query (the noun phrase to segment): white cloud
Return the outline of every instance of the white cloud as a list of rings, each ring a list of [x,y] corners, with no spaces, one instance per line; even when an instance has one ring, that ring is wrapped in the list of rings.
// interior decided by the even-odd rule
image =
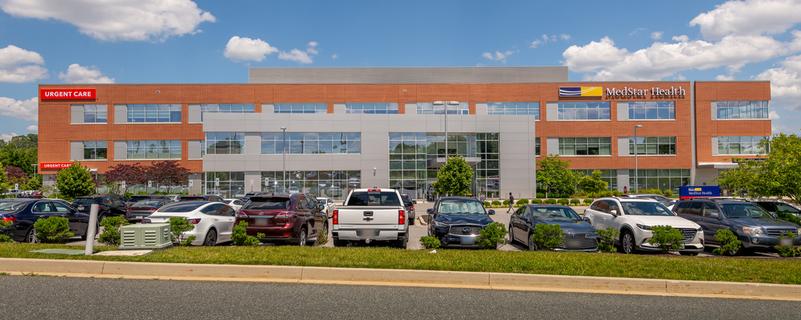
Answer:
[[[746,0],[744,1],[729,1],[717,6],[712,10],[700,14],[690,21],[690,26],[699,26],[702,34],[706,39],[718,40],[728,35],[750,35],[781,34],[794,25],[801,22],[801,0]]]
[[[566,34],[558,34],[560,35],[552,34],[550,35],[546,34],[542,34],[539,38],[534,40],[529,43],[529,48],[537,48],[548,43],[553,43],[561,40],[566,41],[570,39],[572,35]]]
[[[23,49],[13,45],[9,45],[4,48],[0,48],[0,82],[20,83],[36,81],[47,77],[47,69],[43,67],[45,61],[40,54],[36,52]]]
[[[780,67],[776,67],[768,69],[754,77],[759,80],[769,80],[771,83],[772,104],[777,104],[788,108],[801,111],[801,55],[797,55],[786,58],[782,63]]]
[[[280,52],[278,58],[282,60],[292,61],[303,64],[311,64],[313,61],[310,55],[305,51],[297,49],[293,49],[287,52],[285,51]]]
[[[769,119],[774,120],[776,120],[781,118],[777,111],[770,111],[769,114]]]
[[[198,26],[204,22],[215,22],[215,18],[210,12],[200,9],[195,2],[188,0],[83,0],[61,1],[35,0],[0,0],[0,9],[13,16],[47,20],[51,19],[68,23],[77,27],[80,32],[98,40],[111,41],[121,40],[126,41],[163,40],[173,36],[180,36],[199,32]]]
[[[497,50],[493,53],[494,52],[484,52],[482,55],[483,58],[491,61],[495,61],[504,63],[507,61],[508,57],[514,54],[514,51],[508,50],[502,52]]]
[[[26,130],[30,132],[38,132],[38,125],[37,125],[33,124],[35,125],[30,125],[26,127]]]
[[[86,67],[78,64],[70,64],[65,73],[59,73],[59,79],[67,83],[80,83],[91,84],[110,83],[114,83],[114,79],[104,75],[102,73],[98,68],[91,66]]]
[[[787,45],[767,36],[731,36],[723,37],[719,42],[708,42],[703,40],[683,41],[672,43],[655,42],[649,47],[630,52],[624,48],[618,48],[610,38],[605,37],[598,41],[593,41],[583,46],[574,45],[566,49],[563,54],[565,64],[574,71],[594,73],[584,76],[589,80],[657,80],[672,76],[684,70],[706,70],[726,66],[731,72],[735,72],[745,64],[762,61],[780,56],[787,52]]]
[[[671,39],[675,42],[687,42],[689,41],[689,37],[686,35],[676,35],[678,36],[673,36]]]
[[[13,132],[9,133],[4,133],[0,134],[0,140],[6,141],[7,142],[11,141],[12,138],[19,135],[16,133]]]
[[[279,50],[268,43],[260,39],[255,39],[244,37],[234,36],[229,39],[226,45],[224,52],[225,57],[234,61],[262,61],[266,56],[278,51]]]
[[[317,48],[318,44],[318,42],[316,41],[309,41],[307,45],[307,52],[314,55],[318,54]]]
[[[662,38],[663,34],[663,32],[659,31],[653,31],[655,32],[651,32],[650,37],[653,40],[659,40]]]
[[[335,53],[331,55],[331,59],[333,60],[337,60],[339,58],[338,54]]]
[[[38,101],[36,97],[25,100],[18,100],[6,97],[0,97],[0,116],[4,116],[31,121],[38,122]]]

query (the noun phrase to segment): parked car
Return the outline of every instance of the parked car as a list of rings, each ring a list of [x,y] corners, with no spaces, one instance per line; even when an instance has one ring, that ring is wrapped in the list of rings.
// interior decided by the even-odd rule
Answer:
[[[585,212],[585,216],[596,230],[603,230],[610,228],[618,230],[620,235],[617,244],[620,252],[629,254],[639,250],[646,251],[657,251],[662,249],[649,241],[653,237],[652,228],[656,226],[669,226],[680,230],[684,237],[683,247],[678,251],[683,255],[696,255],[703,251],[704,235],[699,225],[691,221],[677,216],[662,204],[655,200],[646,199],[609,197],[595,200]]]
[[[409,225],[414,225],[415,220],[416,216],[415,209],[416,201],[411,199],[411,197],[407,194],[402,194],[401,196],[403,203],[405,210],[406,208],[408,218],[409,220]]]
[[[801,218],[801,208],[789,203],[779,200],[757,200],[752,202],[756,204],[775,216],[778,217],[778,213],[782,212],[794,215],[797,217]]]
[[[143,221],[147,223],[169,223],[170,218],[175,217],[179,217],[186,218],[195,228],[182,234],[181,239],[182,240],[194,235],[195,240],[190,243],[193,245],[198,245],[213,246],[219,243],[230,242],[235,218],[235,211],[229,206],[220,202],[198,201],[184,201],[166,205],[158,209]]]
[[[245,203],[245,202],[239,199],[224,199],[223,202],[230,206],[237,212],[239,212],[242,207]]]
[[[564,239],[562,245],[554,250],[597,251],[598,247],[598,236],[591,224],[580,216],[571,208],[567,206],[557,205],[529,205],[518,208],[510,218],[509,229],[510,242],[518,242],[525,245],[531,250],[538,250],[537,245],[530,240],[537,225],[543,224],[550,225],[559,225],[564,234]]]
[[[217,195],[213,195],[209,194],[210,195],[183,195],[179,196],[177,201],[181,202],[184,201],[199,201],[220,202],[224,202],[223,198]]]
[[[680,216],[697,223],[702,227],[707,243],[715,243],[715,233],[721,229],[728,229],[738,236],[745,250],[769,250],[780,244],[780,238],[789,233],[792,234],[792,239],[784,240],[796,245],[801,244],[801,240],[799,226],[789,222],[776,219],[758,205],[746,201],[729,199],[694,199],[679,201],[675,207],[675,212]]]
[[[124,199],[118,195],[108,194],[106,195],[95,195],[82,197],[78,197],[72,202],[72,206],[78,211],[86,214],[90,214],[91,204],[99,204],[98,221],[107,216],[125,215],[126,211],[126,205]]]
[[[242,221],[248,222],[247,234],[255,236],[260,233],[265,236],[264,241],[276,241],[292,243],[302,246],[314,244],[322,232],[327,232],[328,220],[315,198],[307,194],[299,193],[291,194],[263,194],[252,196],[249,201],[237,214],[236,224]]]
[[[330,218],[333,209],[334,209],[335,205],[333,200],[329,198],[325,197],[317,197],[316,200],[317,200],[319,204],[323,206],[323,211],[325,212],[326,216]]]
[[[675,200],[661,195],[655,194],[630,194],[625,197],[643,199],[650,199],[655,200],[661,203],[666,207],[670,208],[671,206],[675,204]]]
[[[141,200],[133,204],[128,207],[125,215],[126,219],[131,222],[139,222],[150,216],[154,212],[163,206],[174,202],[167,198],[153,198]]]
[[[494,221],[489,216],[495,214],[494,210],[486,210],[482,202],[474,198],[460,197],[441,197],[435,203],[433,207],[427,210],[431,220],[428,230],[428,235],[436,237],[439,239],[443,247],[478,247],[477,240],[482,229]]]
[[[373,241],[386,241],[397,247],[405,248],[408,240],[408,219],[399,192],[394,189],[371,188],[367,189],[355,189],[351,191],[345,201],[345,205],[334,210],[332,214],[332,234],[334,246],[342,246],[347,245],[349,241],[355,241],[369,243]]]
[[[7,199],[0,202],[0,220],[12,222],[12,225],[3,232],[10,235],[13,240],[20,242],[38,242],[33,226],[37,220],[54,216],[58,216],[68,218],[70,230],[77,236],[85,240],[88,233],[88,229],[89,215],[76,210],[70,206],[67,202],[59,199]]]
[[[125,200],[126,206],[130,206],[134,204],[139,201],[149,199],[168,199],[166,196],[162,195],[132,195]],[[176,200],[171,200],[174,201]]]

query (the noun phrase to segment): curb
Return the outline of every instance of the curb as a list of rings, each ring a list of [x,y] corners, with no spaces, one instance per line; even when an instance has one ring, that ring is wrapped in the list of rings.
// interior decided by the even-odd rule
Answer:
[[[801,301],[801,285],[700,281],[548,275],[473,272],[382,269],[311,267],[192,264],[38,259],[0,258],[0,272],[17,275],[49,275],[53,276],[140,279],[222,281],[324,284],[366,285],[447,288],[462,288],[500,290],[591,293],[746,299]]]

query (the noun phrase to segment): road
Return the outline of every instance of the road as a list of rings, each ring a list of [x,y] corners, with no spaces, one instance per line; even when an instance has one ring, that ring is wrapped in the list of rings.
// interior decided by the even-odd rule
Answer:
[[[0,301],[0,313],[3,319],[206,319],[613,319],[617,320],[642,319],[800,319],[801,311],[797,302],[787,302],[588,294],[519,292],[507,291],[389,287],[243,283],[69,278],[34,276],[0,276],[0,292],[5,293]]]

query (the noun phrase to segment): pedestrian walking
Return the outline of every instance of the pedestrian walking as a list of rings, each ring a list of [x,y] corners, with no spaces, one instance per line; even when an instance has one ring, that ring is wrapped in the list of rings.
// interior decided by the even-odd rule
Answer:
[[[514,197],[510,191],[509,196],[509,207],[507,211],[507,213],[509,213],[513,211],[514,201]]]

